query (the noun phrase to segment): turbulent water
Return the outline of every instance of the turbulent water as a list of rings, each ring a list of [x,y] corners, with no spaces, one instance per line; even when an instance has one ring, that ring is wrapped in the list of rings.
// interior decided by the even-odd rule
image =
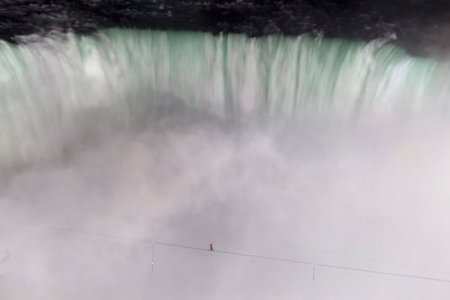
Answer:
[[[450,231],[449,208],[450,148],[448,111],[450,62],[411,57],[385,39],[363,43],[306,36],[250,38],[243,35],[215,35],[198,33],[125,30],[107,30],[91,36],[57,35],[45,39],[30,37],[22,45],[0,44],[0,299],[268,299],[373,300],[424,299],[447,300],[450,296]],[[211,242],[215,251],[208,251]]]
[[[0,44],[0,125],[2,129],[0,139],[0,166],[8,167],[61,154],[64,150],[64,145],[71,136],[99,126],[93,119],[103,118],[102,128],[124,128],[137,120],[148,119],[147,114],[157,106],[190,107],[227,118],[238,118],[278,116],[299,119],[317,115],[353,119],[369,114],[436,112],[447,114],[449,89],[448,78],[450,64],[427,59],[410,57],[401,50],[382,40],[363,43],[300,36],[296,38],[273,36],[262,38],[249,38],[243,35],[214,35],[199,33],[123,30],[108,30],[91,37],[81,37],[73,35],[58,36],[21,45]]]

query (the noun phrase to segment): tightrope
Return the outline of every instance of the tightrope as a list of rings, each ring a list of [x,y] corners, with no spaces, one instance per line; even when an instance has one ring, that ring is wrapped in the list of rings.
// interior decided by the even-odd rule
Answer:
[[[401,278],[436,282],[450,284],[450,279],[439,278],[413,274],[389,272],[363,268],[349,266],[328,264],[310,261],[300,260],[278,256],[268,256],[235,251],[230,251],[219,249],[214,249],[212,252],[210,248],[197,247],[181,244],[160,241],[145,237],[127,237],[101,233],[94,233],[66,227],[42,227],[37,229],[37,230],[49,233],[64,232],[68,232],[75,234],[92,238],[100,239],[119,242],[136,242],[152,248],[152,270],[155,259],[154,253],[157,246],[204,252],[209,252],[213,254],[218,254],[231,256],[252,258],[256,259],[273,261],[311,266],[313,269],[313,279],[315,281],[318,269],[332,269],[344,271],[357,272],[383,276],[396,277]],[[8,259],[11,253],[8,253],[6,259]]]

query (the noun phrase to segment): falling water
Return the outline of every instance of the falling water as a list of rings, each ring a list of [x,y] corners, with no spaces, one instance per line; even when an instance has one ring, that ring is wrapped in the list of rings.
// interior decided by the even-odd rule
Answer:
[[[148,119],[153,108],[163,106],[170,100],[174,107],[189,107],[227,118],[272,117],[299,119],[309,116],[329,116],[347,119],[359,118],[369,114],[380,114],[430,112],[448,113],[448,105],[450,64],[423,58],[412,57],[388,42],[379,40],[367,43],[325,39],[306,35],[294,38],[278,36],[251,38],[241,35],[214,35],[201,33],[124,30],[109,30],[90,37],[71,35],[53,37],[20,45],[0,43],[0,167],[11,166],[36,160],[50,158],[63,152],[70,132],[90,131],[101,117],[103,121],[101,126],[111,128],[124,128],[137,120]]]

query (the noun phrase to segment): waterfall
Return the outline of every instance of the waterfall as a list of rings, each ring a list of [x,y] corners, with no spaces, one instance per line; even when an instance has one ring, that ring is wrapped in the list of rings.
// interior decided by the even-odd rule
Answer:
[[[314,37],[306,35],[295,37],[275,36],[252,38],[242,35],[216,35],[201,33],[113,29],[90,36],[79,36],[72,34],[51,37],[18,45],[0,42],[0,168],[39,159],[46,159],[61,152],[68,131],[90,130],[93,125],[118,129],[138,120],[149,118],[153,109],[165,105],[168,99],[174,99],[173,105],[202,111],[226,118],[230,117],[301,118],[305,116],[336,116],[345,119],[375,114],[438,112],[445,115],[448,111],[450,63],[413,57],[386,41],[376,40],[369,43]]]

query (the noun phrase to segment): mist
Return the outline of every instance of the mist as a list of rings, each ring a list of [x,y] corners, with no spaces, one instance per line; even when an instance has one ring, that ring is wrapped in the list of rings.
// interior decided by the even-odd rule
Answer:
[[[446,299],[450,294],[449,283],[321,267],[308,264],[323,264],[435,278],[450,278],[449,206],[447,177],[450,171],[448,122],[436,119],[419,121],[379,120],[349,125],[341,122],[306,122],[299,124],[283,121],[274,121],[264,125],[251,121],[233,126],[219,118],[205,118],[196,113],[171,112],[139,129],[124,131],[100,142],[87,144],[70,158],[40,165],[12,176],[1,193],[0,292],[3,299],[149,299],[250,299],[380,299]],[[208,251],[212,242],[215,251]]]

